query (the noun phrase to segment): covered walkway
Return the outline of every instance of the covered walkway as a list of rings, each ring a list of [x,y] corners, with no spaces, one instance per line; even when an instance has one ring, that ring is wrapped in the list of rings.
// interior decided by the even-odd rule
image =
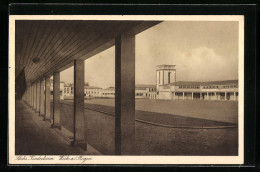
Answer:
[[[16,117],[15,132],[15,154],[18,155],[99,155],[100,153],[92,147],[93,146],[88,145],[88,150],[86,151],[78,147],[74,147],[70,146],[70,140],[66,135],[73,135],[64,128],[60,130],[56,128],[51,128],[51,123],[48,121],[44,121],[42,116],[41,116],[29,107],[26,103],[21,100],[16,100],[16,114],[15,119]]]
[[[113,46],[115,47],[115,123],[114,131],[115,135],[115,155],[132,155],[135,149],[135,35],[161,22],[162,21],[124,21],[60,20],[17,20],[15,23],[15,90],[16,100],[22,99],[36,112],[35,116],[42,115],[44,120],[51,121],[46,127],[39,127],[42,131],[37,129],[33,132],[23,128],[25,130],[15,132],[28,149],[36,144],[38,150],[41,148],[41,141],[47,141],[47,144],[51,144],[54,139],[49,139],[44,133],[54,133],[54,131],[49,131],[50,124],[55,131],[65,132],[61,122],[62,116],[60,104],[60,72],[72,66],[74,67],[74,78],[73,131],[69,138],[72,138],[69,143],[74,147],[79,147],[84,150],[88,150],[87,143],[87,138],[84,111],[84,97],[85,71],[84,60],[85,60]],[[21,105],[17,105],[16,115],[24,114],[18,117],[23,119],[24,115],[29,119],[32,112],[30,109],[23,110],[21,101]],[[51,115],[50,100],[51,76],[53,76],[53,99],[52,118]],[[26,122],[33,126],[37,123],[32,120],[39,117],[32,116],[31,121],[15,121],[24,126]],[[58,145],[56,149],[67,152],[67,147],[63,143],[64,147]],[[22,143],[17,149],[18,153],[23,147]],[[45,152],[51,152],[51,150],[44,151],[45,146],[41,151]],[[25,113],[30,112],[29,118]],[[30,143],[33,139],[35,143]],[[44,128],[48,128],[46,132]]]

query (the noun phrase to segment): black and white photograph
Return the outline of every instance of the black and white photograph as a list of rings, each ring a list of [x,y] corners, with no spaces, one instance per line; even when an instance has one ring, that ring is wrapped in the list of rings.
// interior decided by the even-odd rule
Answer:
[[[243,110],[244,104],[244,17],[240,15],[188,15],[184,16],[174,15],[148,16],[114,15],[78,16],[10,15],[9,22],[9,160],[11,164],[197,164],[243,164],[244,114]]]

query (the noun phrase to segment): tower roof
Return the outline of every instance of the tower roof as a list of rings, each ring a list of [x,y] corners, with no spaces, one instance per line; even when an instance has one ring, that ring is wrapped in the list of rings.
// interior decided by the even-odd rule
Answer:
[[[158,70],[163,69],[175,69],[176,65],[170,65],[162,64],[164,65],[160,65],[156,66],[157,71]]]

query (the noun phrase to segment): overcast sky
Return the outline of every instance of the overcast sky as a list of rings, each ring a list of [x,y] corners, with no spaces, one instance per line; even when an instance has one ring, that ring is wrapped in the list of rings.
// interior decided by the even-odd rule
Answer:
[[[183,22],[175,21],[167,21],[159,24],[137,35],[136,36],[136,84],[156,84],[156,66],[163,64],[176,65],[177,73],[177,81],[205,81],[238,79],[238,22],[207,22],[187,21]],[[89,82],[90,85],[105,88],[115,85],[115,51],[113,46],[111,48],[86,60],[85,61],[85,82]],[[73,82],[73,68],[71,67],[61,73],[61,80],[67,82]]]

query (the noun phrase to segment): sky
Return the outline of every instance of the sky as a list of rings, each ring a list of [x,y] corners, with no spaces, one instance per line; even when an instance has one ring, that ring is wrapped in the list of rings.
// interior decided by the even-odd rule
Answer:
[[[166,21],[136,35],[135,59],[136,67],[135,71],[136,79],[136,84],[156,84],[156,66],[161,64],[176,65],[177,81],[202,81],[229,80],[238,79],[238,22],[232,22],[228,21],[224,22],[200,21]],[[108,49],[86,60],[85,61],[85,82],[88,82],[92,86],[97,86],[102,88],[106,88],[111,86],[115,86],[115,46]],[[61,80],[67,82],[73,83],[73,67],[61,72]]]

